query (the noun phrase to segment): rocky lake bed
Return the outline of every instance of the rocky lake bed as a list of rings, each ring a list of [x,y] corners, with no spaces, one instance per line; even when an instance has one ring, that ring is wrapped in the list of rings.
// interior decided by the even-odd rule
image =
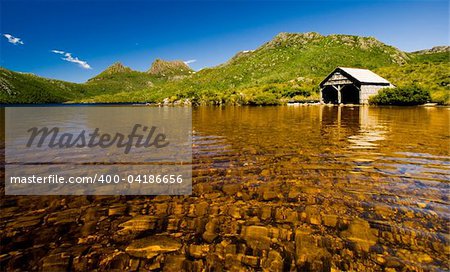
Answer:
[[[444,131],[449,119],[449,110],[417,108],[403,109],[344,107],[312,107],[232,108],[200,108],[193,112],[194,139],[193,144],[193,194],[184,196],[5,196],[1,197],[0,268],[6,271],[444,271],[448,269],[449,235],[449,153],[441,145],[448,137]]]

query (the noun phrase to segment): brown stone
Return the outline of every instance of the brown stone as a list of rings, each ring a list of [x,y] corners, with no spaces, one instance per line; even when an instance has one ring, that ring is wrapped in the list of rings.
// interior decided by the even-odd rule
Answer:
[[[320,209],[319,208],[317,205],[308,205],[310,206],[306,206],[304,213],[306,217],[307,222],[314,225],[320,225],[321,223]]]
[[[300,195],[300,193],[301,192],[297,191],[297,188],[293,188],[289,191],[288,196],[288,200],[291,201],[296,201]]]
[[[162,253],[167,253],[176,251],[181,248],[181,244],[179,241],[172,238],[168,236],[164,236],[154,235],[156,236],[151,236],[136,240],[135,240],[127,247],[125,251],[132,256],[140,258],[145,258],[150,259]]]
[[[238,254],[238,258],[242,263],[243,264],[250,266],[254,268],[258,268],[259,266],[259,262],[260,262],[258,257],[246,255],[240,254]]]
[[[269,249],[271,244],[271,240],[269,236],[269,230],[267,227],[261,226],[246,226],[242,231],[241,235],[242,237],[251,248],[263,250],[264,249]]]
[[[337,225],[338,221],[338,217],[337,215],[333,215],[327,214],[322,216],[323,224],[326,226],[331,227],[335,227]]]
[[[202,236],[204,240],[210,243],[218,236],[218,227],[219,221],[217,218],[213,218],[206,224],[205,229],[206,229]]]
[[[207,215],[210,204],[205,201],[204,201],[195,205],[195,215],[198,216],[203,216]]]
[[[274,191],[273,188],[265,188],[265,190],[263,192],[263,200],[268,201],[276,200],[278,199],[278,195],[277,192]]]
[[[329,271],[331,264],[331,254],[324,248],[319,247],[311,231],[305,230],[297,229],[295,233],[295,243],[296,265],[301,271],[305,270],[318,271]]]
[[[41,224],[44,214],[39,214],[41,215],[33,215],[22,217],[17,218],[17,219],[6,224],[6,228],[18,229],[19,228],[27,228],[36,226]]]
[[[348,229],[340,233],[342,236],[352,242],[354,246],[356,251],[369,252],[370,247],[377,243],[377,237],[375,236],[376,230],[370,229],[370,225],[367,221],[358,218],[353,220],[350,224]]]
[[[48,223],[52,223],[56,225],[59,224],[76,223],[80,215],[80,210],[78,209],[68,209],[62,211],[51,214],[47,220]]]
[[[228,212],[228,214],[232,217],[236,219],[240,219],[241,218],[240,207],[235,204],[233,204],[229,207]]]
[[[261,219],[264,220],[271,219],[272,217],[272,207],[270,206],[263,206],[261,209]]]
[[[184,264],[186,267],[186,271],[199,272],[205,271],[204,270],[204,264],[203,260],[193,260],[195,261],[186,260],[184,263]]]
[[[111,271],[111,270],[124,271],[128,265],[130,259],[128,255],[123,252],[118,251],[114,252],[115,253],[105,255],[105,259],[104,259],[100,261],[100,266],[105,268],[106,270]]]
[[[190,245],[189,248],[188,252],[191,257],[196,258],[202,258],[206,256],[210,250],[210,246],[206,244],[204,245]]]
[[[269,174],[271,174],[269,169],[265,169],[261,171],[260,175],[264,177],[267,177],[271,175]]]
[[[140,259],[130,259],[129,264],[129,270],[132,271],[137,271],[139,267],[140,263]]]
[[[71,257],[71,256],[65,253],[56,253],[58,254],[53,254],[43,258],[42,262],[42,267],[43,271],[49,271],[49,272],[53,271],[57,272],[62,271],[66,271],[69,269],[69,265]]]
[[[108,209],[108,216],[120,216],[124,215],[127,207],[124,205],[116,205],[118,206],[113,206]]]
[[[152,230],[156,227],[156,223],[157,217],[153,216],[145,215],[140,215],[142,216],[137,216],[119,225],[120,229],[121,228],[118,232],[119,235],[135,234],[138,233],[145,231]]]
[[[184,255],[170,255],[166,257],[165,262],[163,267],[163,271],[165,272],[184,271],[185,271],[184,267],[184,263],[186,259]]]
[[[267,258],[262,261],[262,265],[263,271],[280,272],[284,271],[283,270],[283,259],[280,253],[274,250],[271,250],[269,253]]]
[[[223,184],[222,190],[225,194],[229,195],[233,195],[240,191],[241,187],[239,184],[225,184],[224,186]]]

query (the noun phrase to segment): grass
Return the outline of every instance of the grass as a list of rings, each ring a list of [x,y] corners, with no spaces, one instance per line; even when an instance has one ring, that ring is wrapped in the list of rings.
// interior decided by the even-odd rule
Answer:
[[[319,84],[322,79],[337,66],[357,67],[370,69],[389,80],[395,85],[400,87],[414,84],[430,92],[432,101],[444,104],[450,104],[449,83],[450,57],[449,52],[428,54],[406,53],[380,42],[373,38],[344,35],[333,35],[325,36],[315,33],[293,34],[281,33],[272,40],[253,51],[238,53],[226,63],[216,67],[204,69],[196,73],[191,73],[179,65],[174,65],[161,62],[157,69],[159,73],[138,72],[118,64],[112,66],[98,76],[83,84],[77,84],[45,79],[34,76],[15,73],[3,69],[0,77],[2,90],[0,98],[3,103],[9,103],[90,102],[161,102],[166,98],[172,101],[180,99],[188,99],[195,104],[246,104],[253,105],[285,103],[287,101],[318,101]]]

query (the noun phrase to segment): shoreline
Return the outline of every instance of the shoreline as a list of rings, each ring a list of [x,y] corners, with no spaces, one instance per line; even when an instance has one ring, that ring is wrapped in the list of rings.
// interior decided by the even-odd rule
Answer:
[[[349,104],[332,104],[310,103],[288,103],[276,105],[236,105],[232,104],[212,105],[207,105],[177,104],[172,103],[168,104],[139,102],[138,103],[130,102],[115,102],[113,103],[43,103],[13,104],[0,104],[0,108],[17,107],[72,107],[77,106],[81,107],[96,106],[138,106],[161,107],[280,107],[287,106],[291,107],[308,106],[323,106],[332,107],[336,106],[341,107],[395,107],[408,108],[412,107],[431,108],[450,108],[450,105],[441,105],[433,103],[433,105],[421,104],[423,105],[383,105]]]

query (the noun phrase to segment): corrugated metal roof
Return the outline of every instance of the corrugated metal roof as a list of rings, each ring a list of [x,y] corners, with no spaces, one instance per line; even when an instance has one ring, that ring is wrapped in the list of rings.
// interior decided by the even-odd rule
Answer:
[[[342,67],[337,67],[342,70],[357,80],[362,83],[381,83],[390,84],[390,82],[380,76],[369,70],[365,69],[354,68]]]

